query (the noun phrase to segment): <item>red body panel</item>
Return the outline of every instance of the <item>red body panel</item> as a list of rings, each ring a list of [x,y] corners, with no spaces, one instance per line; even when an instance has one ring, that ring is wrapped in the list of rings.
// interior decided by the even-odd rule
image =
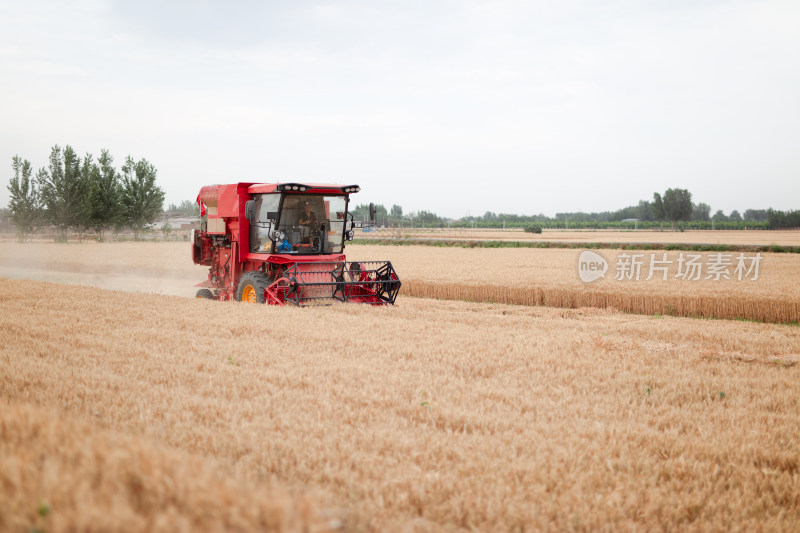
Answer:
[[[236,189],[240,186],[237,184],[233,185],[218,185],[218,216],[228,218],[239,218],[239,193]]]
[[[304,256],[297,256],[285,254],[251,253],[247,253],[245,257],[244,261],[249,263],[258,264],[266,262],[272,263],[280,265],[309,262],[320,262],[345,261],[345,254],[332,254]]]

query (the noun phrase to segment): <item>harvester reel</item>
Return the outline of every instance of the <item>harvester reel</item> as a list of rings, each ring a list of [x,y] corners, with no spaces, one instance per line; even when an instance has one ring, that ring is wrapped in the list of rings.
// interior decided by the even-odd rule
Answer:
[[[285,273],[286,287],[283,293],[284,302],[299,305],[317,305],[335,302],[354,302],[375,304],[394,303],[401,284],[390,262],[378,261],[369,262],[329,262],[295,263],[287,268]]]
[[[350,275],[352,280],[357,280],[361,278],[361,273],[362,269],[360,264],[356,262],[351,263],[351,264],[349,268]]]
[[[392,273],[384,273],[379,276],[380,285],[379,294],[390,294],[395,290],[399,289],[400,285],[399,279],[397,278],[396,274]]]
[[[287,294],[294,294],[299,297],[298,293],[300,286],[295,276],[292,276],[292,277],[288,279],[288,285]]]

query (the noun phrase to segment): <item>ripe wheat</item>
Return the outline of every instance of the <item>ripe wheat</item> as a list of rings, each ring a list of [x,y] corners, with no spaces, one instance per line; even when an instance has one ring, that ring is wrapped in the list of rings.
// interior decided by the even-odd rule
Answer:
[[[800,285],[796,281],[800,275],[800,254],[761,254],[758,278],[753,280],[754,274],[739,280],[730,267],[728,279],[706,279],[707,273],[703,271],[698,282],[675,276],[680,252],[664,252],[600,251],[610,266],[605,278],[593,283],[583,283],[578,276],[578,258],[581,250],[530,249],[476,249],[388,246],[359,246],[350,254],[360,258],[389,256],[403,281],[402,294],[416,297],[574,308],[589,307],[612,308],[629,313],[670,315],[729,319],[747,319],[770,322],[795,322],[800,320]],[[645,262],[638,280],[617,280],[616,266],[619,254],[641,253]],[[673,263],[665,281],[658,271],[647,281],[650,253],[659,261],[665,256]],[[704,266],[711,262],[711,253],[698,253]],[[737,254],[730,254],[733,263]]]
[[[627,315],[605,311],[495,305],[405,298],[396,307],[378,308],[349,305],[303,309],[214,302],[166,296],[104,291],[85,287],[0,279],[0,530],[239,530],[324,528],[350,530],[594,530],[793,530],[800,521],[800,450],[797,415],[800,405],[800,329],[791,326]]]

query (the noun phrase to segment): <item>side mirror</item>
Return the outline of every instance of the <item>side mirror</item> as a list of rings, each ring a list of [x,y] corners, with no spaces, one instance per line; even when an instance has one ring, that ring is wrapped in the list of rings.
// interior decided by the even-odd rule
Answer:
[[[348,241],[352,241],[354,238],[354,231],[351,229],[346,232],[346,240]]]
[[[255,200],[248,200],[245,205],[245,216],[248,221],[252,223],[255,219],[256,209],[256,204]]]
[[[374,203],[370,203],[369,208],[369,218],[371,222],[374,222],[376,218],[377,210],[377,209]]]

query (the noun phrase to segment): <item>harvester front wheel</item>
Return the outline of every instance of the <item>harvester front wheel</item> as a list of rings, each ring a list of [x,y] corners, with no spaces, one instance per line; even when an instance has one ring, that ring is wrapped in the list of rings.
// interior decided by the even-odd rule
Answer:
[[[265,291],[269,284],[268,276],[260,272],[252,271],[244,274],[241,278],[236,294],[236,301],[255,303],[265,303]]]
[[[213,293],[208,289],[201,289],[197,291],[196,296],[197,299],[213,299]]]

